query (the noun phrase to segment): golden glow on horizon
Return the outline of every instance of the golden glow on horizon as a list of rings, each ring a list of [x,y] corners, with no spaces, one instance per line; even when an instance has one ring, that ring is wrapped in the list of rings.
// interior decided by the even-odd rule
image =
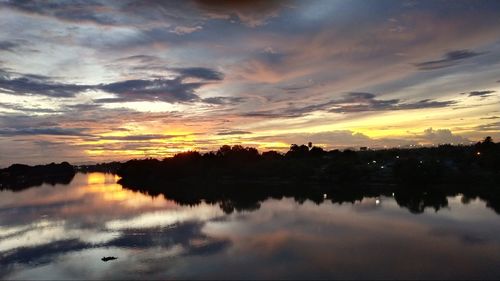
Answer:
[[[235,122],[241,123],[238,129],[251,132],[251,134],[231,135],[219,135],[210,122],[202,123],[194,127],[189,127],[184,124],[175,123],[166,125],[155,121],[125,123],[121,127],[127,131],[116,131],[97,134],[100,139],[82,141],[77,144],[85,147],[85,154],[92,158],[126,160],[130,158],[138,158],[151,157],[157,158],[170,157],[180,152],[197,150],[203,152],[216,150],[224,144],[238,144],[255,147],[261,151],[270,150],[286,151],[291,144],[280,139],[280,135],[293,134],[310,134],[337,131],[347,131],[353,134],[362,134],[374,141],[382,142],[386,139],[396,138],[413,140],[429,128],[437,129],[449,128],[455,133],[465,134],[474,133],[474,128],[489,121],[481,121],[477,116],[486,110],[494,110],[495,104],[487,103],[472,107],[463,107],[464,101],[454,109],[448,110],[430,108],[408,110],[367,112],[349,115],[345,114],[316,112],[308,116],[296,118],[265,119],[247,124],[235,118]],[[353,144],[339,143],[323,143],[317,142],[316,145],[332,148],[349,147]],[[430,145],[434,143],[420,140],[417,144]],[[309,140],[304,139],[304,143]]]
[[[121,185],[116,183],[119,178],[118,176],[110,174],[96,173],[90,173],[86,175],[87,177],[87,184],[80,187],[82,194],[91,193],[96,195],[101,198],[105,201],[118,201],[124,204],[129,205],[133,207],[138,207],[144,204],[150,204],[156,199],[144,195],[138,192],[135,192],[131,190],[124,189]]]

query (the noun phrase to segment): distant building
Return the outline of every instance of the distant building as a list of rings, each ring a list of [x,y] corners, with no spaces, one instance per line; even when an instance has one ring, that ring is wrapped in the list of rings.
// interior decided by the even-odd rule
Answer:
[[[368,147],[363,146],[365,147],[360,147],[360,149],[358,150],[363,151],[367,151],[368,149]]]

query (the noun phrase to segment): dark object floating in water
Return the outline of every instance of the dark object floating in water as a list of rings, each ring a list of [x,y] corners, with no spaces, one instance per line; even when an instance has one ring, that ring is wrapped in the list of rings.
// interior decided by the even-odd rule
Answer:
[[[101,260],[105,262],[112,260],[115,260],[119,258],[115,257],[109,256],[111,257],[103,257]]]

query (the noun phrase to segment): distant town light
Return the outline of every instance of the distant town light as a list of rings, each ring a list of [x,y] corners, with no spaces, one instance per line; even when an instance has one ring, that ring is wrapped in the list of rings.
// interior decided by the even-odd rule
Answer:
[[[381,169],[385,169],[384,168],[383,164],[382,166],[380,166]]]
[[[380,200],[378,199],[375,200],[376,205],[379,205],[380,204]]]
[[[323,198],[326,199],[327,198],[327,194],[325,194],[327,193],[323,194]]]
[[[396,196],[395,195],[394,191],[392,194],[392,197]]]
[[[479,152],[476,153],[478,156],[481,155],[481,152],[477,151]]]
[[[398,159],[401,157],[397,156],[395,157]]]

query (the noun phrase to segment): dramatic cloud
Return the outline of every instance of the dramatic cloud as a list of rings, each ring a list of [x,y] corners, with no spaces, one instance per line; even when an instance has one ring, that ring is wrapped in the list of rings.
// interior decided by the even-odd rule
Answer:
[[[498,111],[497,97],[500,62],[498,36],[500,30],[499,1],[418,1],[409,5],[396,0],[377,2],[367,0],[351,1],[295,1],[263,0],[251,1],[209,0],[164,1],[156,0],[26,1],[0,0],[0,161],[0,165],[16,162],[46,162],[68,156],[77,161],[105,161],[147,156],[166,157],[183,150],[212,151],[229,140],[261,148],[286,148],[289,142],[306,143],[305,137],[332,148],[343,140],[346,147],[366,143],[389,146],[459,139],[436,129],[423,133],[426,128],[447,128],[473,141],[484,139],[485,134],[500,138],[495,122]],[[303,133],[318,132],[311,136]]]
[[[422,62],[420,63],[416,63],[415,66],[420,70],[431,70],[444,68],[452,66],[457,64],[463,60],[481,55],[481,53],[474,52],[469,50],[454,50],[456,51],[451,51],[445,54],[442,59]]]
[[[79,93],[90,90],[100,90],[117,95],[117,98],[108,98],[96,99],[95,101],[99,103],[129,102],[132,101],[150,101],[181,102],[198,101],[199,97],[195,94],[195,90],[201,87],[211,81],[219,81],[223,79],[223,74],[217,71],[206,68],[179,68],[174,70],[179,73],[179,76],[173,79],[155,79],[149,80],[141,79],[121,81],[107,84],[93,85],[65,84],[52,81],[49,77],[28,74],[13,78],[11,73],[4,71],[8,77],[0,77],[0,89],[7,93],[27,95],[37,95],[60,98],[67,98],[74,97]],[[207,99],[207,103],[215,103],[236,102],[240,99],[231,97],[227,98],[217,97]],[[183,82],[187,78],[194,78],[201,79],[203,82]],[[146,59],[142,57],[139,59]]]

